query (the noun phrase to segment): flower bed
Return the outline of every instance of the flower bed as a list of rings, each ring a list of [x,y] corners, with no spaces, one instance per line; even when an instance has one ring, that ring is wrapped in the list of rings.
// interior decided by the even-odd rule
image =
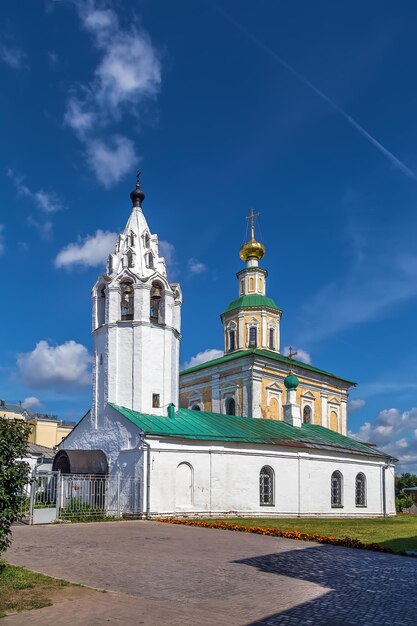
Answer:
[[[314,541],[319,543],[336,545],[346,547],[369,550],[380,552],[391,552],[391,550],[383,547],[377,543],[362,543],[359,539],[348,537],[340,538],[318,534],[310,534],[292,530],[283,531],[277,528],[264,528],[255,526],[249,527],[244,526],[223,521],[201,521],[192,519],[180,518],[158,518],[157,521],[162,522],[190,526],[228,530],[285,538],[304,541]]]

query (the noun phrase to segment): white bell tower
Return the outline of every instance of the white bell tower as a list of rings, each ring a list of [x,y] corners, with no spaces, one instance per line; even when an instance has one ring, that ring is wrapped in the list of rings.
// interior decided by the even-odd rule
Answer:
[[[98,426],[106,404],[110,402],[142,413],[162,415],[167,415],[167,405],[172,403],[178,406],[180,324],[182,297],[179,283],[168,283],[165,261],[159,254],[157,235],[151,234],[142,210],[142,205],[145,195],[140,187],[139,173],[135,190],[131,192],[132,211],[123,233],[119,235],[114,252],[109,255],[107,273],[99,277],[92,290],[93,313],[92,318],[93,350],[93,398],[92,409],[94,423]]]

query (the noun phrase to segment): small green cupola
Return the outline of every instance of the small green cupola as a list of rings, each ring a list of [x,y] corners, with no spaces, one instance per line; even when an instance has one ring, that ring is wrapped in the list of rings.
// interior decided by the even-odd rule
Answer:
[[[284,384],[287,390],[296,390],[299,384],[299,380],[297,376],[292,372],[290,372],[284,380]]]

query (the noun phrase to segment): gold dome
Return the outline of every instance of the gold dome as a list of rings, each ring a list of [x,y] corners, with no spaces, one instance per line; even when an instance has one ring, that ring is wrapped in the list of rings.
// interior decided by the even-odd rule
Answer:
[[[250,259],[256,259],[259,261],[262,259],[265,253],[265,247],[260,243],[252,236],[252,238],[240,248],[239,255],[242,260],[246,262]]]

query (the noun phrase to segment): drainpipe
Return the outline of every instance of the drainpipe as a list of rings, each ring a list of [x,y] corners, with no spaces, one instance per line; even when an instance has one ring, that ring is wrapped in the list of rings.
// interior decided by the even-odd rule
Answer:
[[[143,438],[142,442],[143,446],[145,446],[147,450],[147,460],[146,483],[146,511],[145,515],[146,519],[150,519],[150,506],[151,484],[150,478],[151,464],[151,447]]]
[[[382,465],[382,487],[383,513],[383,517],[387,517],[386,506],[386,477],[385,473],[388,468],[388,465],[384,465],[383,467]]]

